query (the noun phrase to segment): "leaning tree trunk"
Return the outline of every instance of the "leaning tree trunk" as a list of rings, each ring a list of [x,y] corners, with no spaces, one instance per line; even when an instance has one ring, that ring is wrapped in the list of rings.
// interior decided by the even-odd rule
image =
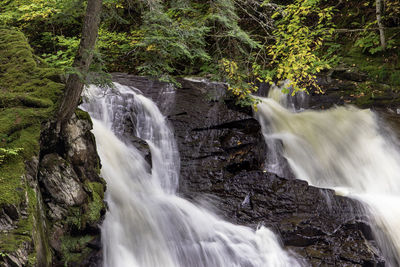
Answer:
[[[63,124],[70,119],[75,110],[78,105],[79,101],[84,85],[84,75],[88,72],[93,56],[93,52],[98,34],[98,30],[100,21],[100,16],[102,4],[102,0],[88,0],[83,26],[81,39],[78,51],[75,57],[73,65],[76,73],[70,74],[67,81],[63,97],[57,112],[57,121],[59,125]]]
[[[383,49],[384,51],[386,48],[386,42],[385,38],[384,27],[382,21],[382,2],[385,0],[376,0],[376,12],[377,22],[379,30],[380,36],[380,42]]]

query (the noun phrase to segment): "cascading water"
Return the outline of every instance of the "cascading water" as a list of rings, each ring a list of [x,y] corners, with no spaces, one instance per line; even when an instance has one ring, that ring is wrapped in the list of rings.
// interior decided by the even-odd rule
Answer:
[[[152,101],[146,98],[135,89],[115,84],[115,88],[102,89],[94,86],[87,88],[85,92],[86,101],[82,106],[93,118],[93,132],[96,138],[98,152],[102,161],[102,175],[107,181],[106,199],[109,209],[102,227],[102,233],[104,252],[104,265],[112,267],[128,266],[153,267],[162,266],[203,267],[222,266],[300,266],[299,262],[282,249],[275,235],[265,227],[261,227],[256,231],[246,227],[234,225],[220,219],[203,208],[197,206],[175,195],[178,183],[179,159],[175,141],[165,119]],[[152,159],[152,173],[148,172],[149,167],[140,152],[128,142],[125,132],[124,122],[127,117],[130,117],[137,136],[147,141],[151,149]]]
[[[288,166],[287,160],[283,156],[283,149],[281,141],[273,135],[271,129],[269,127],[265,127],[269,122],[270,117],[266,116],[258,116],[259,121],[263,127],[263,131],[264,139],[267,145],[268,149],[268,154],[263,168],[268,171],[276,174],[281,177],[287,177],[291,176]],[[281,87],[288,87],[290,83],[290,80],[285,80],[280,88],[274,84],[271,87],[269,91],[268,98],[273,99],[281,104],[281,105],[294,112],[299,110],[303,110],[308,104],[308,95],[303,91],[298,92],[294,95],[292,95],[292,89],[293,88],[289,87],[289,93],[285,94],[281,92]]]
[[[392,138],[381,132],[378,126],[377,116],[369,110],[360,110],[352,106],[336,107],[326,111],[308,111],[297,112],[289,106],[283,107],[287,103],[280,101],[284,98],[277,88],[273,88],[269,98],[260,98],[261,102],[258,106],[258,117],[267,139],[280,139],[283,144],[283,155],[289,163],[297,178],[305,180],[315,186],[332,188],[336,190],[337,194],[344,194],[358,199],[365,203],[377,226],[375,230],[376,238],[387,259],[387,266],[398,266],[400,251],[400,155],[395,145],[391,142]]]

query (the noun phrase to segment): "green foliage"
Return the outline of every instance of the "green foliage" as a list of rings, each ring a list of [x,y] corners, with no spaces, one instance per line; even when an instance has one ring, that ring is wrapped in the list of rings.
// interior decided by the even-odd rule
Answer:
[[[374,31],[367,31],[367,30],[360,33],[358,38],[354,44],[354,46],[359,48],[361,49],[363,53],[367,52],[372,55],[373,55],[384,50],[382,46],[380,44],[380,38],[378,33]],[[386,49],[391,49],[392,48],[394,44],[394,40],[389,40],[388,39]]]
[[[243,1],[229,0],[200,1],[188,0],[149,1],[133,0],[104,0],[101,26],[95,54],[95,59],[90,73],[80,75],[89,81],[102,84],[110,82],[109,76],[105,75],[105,71],[116,71],[153,76],[164,81],[175,81],[174,77],[187,75],[206,76],[212,79],[225,81],[230,84],[229,89],[237,97],[240,104],[252,104],[251,95],[254,85],[257,81],[268,82],[290,79],[295,92],[311,87],[316,87],[315,76],[319,71],[333,66],[343,61],[341,57],[336,55],[350,45],[342,43],[345,35],[352,48],[368,55],[377,55],[388,54],[380,48],[376,22],[375,5],[370,1],[342,1],[334,7],[330,1],[323,0],[267,1],[247,0]],[[71,66],[80,39],[81,25],[86,2],[81,0],[50,1],[40,0],[0,0],[0,24],[19,28],[27,35],[36,53],[42,55],[48,66],[60,68],[65,72],[72,73],[76,71]],[[386,1],[383,20],[386,27],[395,27],[399,25],[398,13],[400,9],[400,0]],[[388,49],[393,52],[393,62],[396,57],[395,52],[399,45],[398,31],[386,30]],[[389,66],[387,71],[379,70],[379,80],[385,76],[389,81],[398,81],[397,74],[385,75],[389,70],[397,67]],[[361,28],[366,30],[347,33],[334,32],[334,24],[338,24],[342,28]],[[230,62],[236,64],[235,73],[227,72],[225,63]],[[29,102],[38,100],[19,96]],[[10,96],[4,96],[2,102],[6,103]],[[335,7],[344,11],[335,13]]]
[[[42,57],[45,62],[49,64],[49,66],[65,70],[69,69],[72,65],[74,57],[78,49],[80,40],[76,37],[55,36],[51,36],[48,32],[48,39],[52,39],[55,44],[56,42],[59,49],[56,53],[46,53],[42,54]]]
[[[276,28],[273,32],[276,42],[267,48],[268,52],[271,57],[270,65],[273,70],[265,73],[262,77],[266,82],[271,82],[275,79],[282,80],[290,80],[289,86],[294,87],[293,94],[299,90],[306,90],[306,88],[312,86],[318,88],[315,75],[323,69],[330,67],[327,60],[323,57],[319,57],[318,52],[322,47],[324,41],[330,39],[334,31],[331,21],[333,7],[319,8],[319,0],[297,0],[290,4],[285,6],[283,10],[275,12],[272,18],[276,19]]]
[[[259,43],[254,40],[250,35],[239,26],[239,22],[240,18],[237,14],[235,2],[231,0],[219,0],[217,1],[212,1],[208,7],[207,13],[205,16],[207,23],[211,30],[210,35],[214,48],[212,52],[211,52],[213,56],[217,56],[219,61],[222,55],[223,58],[237,59],[241,59],[243,60],[247,58],[252,50],[261,47]]]
[[[2,165],[5,159],[13,156],[17,156],[23,149],[24,148],[0,148],[0,165]]]
[[[111,71],[134,71],[136,66],[132,60],[136,53],[138,43],[140,42],[143,36],[142,31],[138,30],[131,30],[128,32],[117,32],[108,30],[104,25],[99,29],[99,37],[97,43],[97,48],[103,57],[108,70]]]
[[[228,85],[228,90],[232,92],[237,98],[237,104],[244,106],[252,106],[256,109],[258,101],[250,95],[257,91],[258,87],[252,82],[247,82],[249,74],[245,74],[241,73],[236,62],[225,59],[222,59],[221,63],[226,74]]]
[[[237,62],[243,70],[247,69],[250,50],[259,48],[259,44],[250,37],[239,25],[239,18],[236,13],[235,2],[231,0],[217,0],[203,3],[199,3],[192,1],[173,1],[163,4],[158,2],[146,11],[142,17],[143,23],[141,30],[143,37],[137,45],[136,55],[140,63],[137,69],[142,74],[158,77],[162,80],[170,81],[173,75],[213,74],[215,78],[226,78],[226,72],[222,71],[220,63],[222,59],[226,58]]]
[[[195,64],[199,62],[202,64],[210,59],[209,55],[205,52],[205,35],[209,29],[204,24],[204,22],[198,20],[198,12],[190,6],[181,5],[180,3],[175,3],[172,7],[167,9],[160,4],[144,13],[143,18],[144,23],[141,29],[143,36],[142,40],[137,44],[138,52],[138,57],[141,63],[138,67],[138,71],[143,74],[161,78],[159,80],[170,81],[172,74],[178,75],[190,73]]]

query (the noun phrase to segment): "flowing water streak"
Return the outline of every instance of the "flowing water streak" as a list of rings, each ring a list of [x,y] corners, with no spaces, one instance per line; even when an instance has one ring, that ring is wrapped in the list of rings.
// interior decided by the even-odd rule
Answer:
[[[102,89],[94,86],[87,88],[84,94],[86,100],[82,107],[89,112],[93,120],[93,131],[95,135],[99,154],[102,161],[102,175],[107,181],[106,199],[109,209],[102,227],[102,233],[104,252],[104,265],[111,267],[134,266],[146,267],[191,266],[218,267],[249,266],[300,266],[298,262],[282,249],[276,237],[271,231],[264,227],[254,231],[246,227],[234,225],[220,219],[203,208],[197,206],[175,195],[178,182],[179,162],[178,154],[173,135],[167,125],[165,119],[152,101],[146,98],[133,88],[115,84],[115,88]],[[149,167],[138,150],[129,144],[127,134],[132,126],[136,135],[146,140],[150,145],[152,156],[152,174],[148,172]],[[127,121],[132,124],[126,128]]]
[[[376,231],[379,244],[388,258],[388,265],[396,266],[399,262],[400,248],[400,155],[395,145],[391,143],[392,139],[379,131],[376,115],[369,110],[361,110],[351,106],[341,107],[336,107],[326,111],[310,111],[296,112],[281,105],[281,97],[276,87],[271,94],[272,98],[260,98],[261,102],[258,106],[258,116],[263,127],[264,134],[269,138],[283,140],[283,152],[297,178],[306,180],[315,186],[333,188],[338,193],[348,195],[359,199],[366,203],[379,227],[386,235],[381,235]]]

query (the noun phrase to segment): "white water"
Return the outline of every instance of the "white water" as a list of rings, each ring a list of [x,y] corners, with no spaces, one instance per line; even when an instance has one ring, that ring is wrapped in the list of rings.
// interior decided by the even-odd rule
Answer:
[[[154,103],[133,89],[115,83],[115,89],[103,89],[93,86],[88,87],[84,95],[86,100],[82,107],[89,112],[93,120],[93,132],[96,138],[97,146],[102,163],[102,175],[107,181],[106,199],[109,208],[102,226],[102,233],[104,253],[104,266],[111,267],[133,266],[148,267],[163,267],[174,266],[191,267],[202,266],[206,267],[261,266],[300,266],[298,262],[282,249],[276,236],[264,226],[255,231],[246,227],[234,225],[220,219],[205,209],[175,195],[178,183],[179,159],[175,141],[166,121]],[[147,172],[148,166],[140,152],[128,143],[123,122],[128,117],[136,127],[136,136],[144,139],[150,144],[152,156],[152,174]]]
[[[395,144],[391,143],[392,138],[381,133],[377,121],[376,115],[369,110],[360,110],[354,107],[336,107],[326,111],[309,111],[297,112],[287,104],[285,96],[280,93],[278,88],[273,88],[269,98],[260,98],[261,102],[258,106],[258,117],[263,127],[264,134],[267,139],[280,139],[283,143],[282,153],[289,163],[297,178],[305,180],[316,186],[335,189],[338,194],[345,194],[365,202],[380,230],[375,229],[376,238],[387,259],[387,266],[395,266],[399,265],[400,245],[400,155]],[[288,105],[288,109],[280,104]]]

